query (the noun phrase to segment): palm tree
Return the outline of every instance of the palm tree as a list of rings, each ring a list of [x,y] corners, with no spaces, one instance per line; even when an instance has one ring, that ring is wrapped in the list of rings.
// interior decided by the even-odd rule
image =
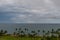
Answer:
[[[4,33],[3,29],[1,29],[0,31],[0,35],[1,37]]]
[[[21,30],[21,28],[18,29]]]
[[[60,39],[60,35],[59,30],[56,30],[57,37],[56,35],[57,39],[58,40],[60,40],[59,37]]]
[[[54,30],[55,29],[52,29],[52,33],[51,31],[52,35],[53,38]]]
[[[23,30],[28,31],[28,29],[26,28]]]
[[[16,27],[16,32],[18,30]]]
[[[56,30],[56,32],[58,35],[57,36],[57,40],[59,40],[60,40],[60,32],[60,28]],[[59,39],[58,39],[58,38],[59,38]]]
[[[49,36],[50,31],[46,32],[48,33]]]
[[[34,37],[38,34],[34,31],[31,31],[32,35],[32,37]]]
[[[3,31],[3,30],[4,29],[0,30],[0,34],[1,36],[6,34],[7,32],[7,30]]]
[[[7,30],[5,30],[4,33],[5,35],[7,32]]]
[[[16,27],[15,32],[17,36],[17,31],[18,29]]]
[[[47,31],[46,35],[48,36],[46,38],[48,39],[46,40],[50,40],[49,33],[51,32],[49,31]]]
[[[21,34],[21,28],[19,28],[18,33]]]
[[[40,30],[37,31],[40,32]]]
[[[43,30],[43,35],[44,37],[45,30]]]
[[[34,38],[34,40],[35,40],[36,31],[35,33],[35,31],[31,31],[32,35],[30,36]]]
[[[21,35],[22,37],[25,36],[24,31],[21,31]]]
[[[38,36],[40,32],[40,31],[39,29],[38,32]]]
[[[44,34],[48,36],[50,32],[51,31],[47,31],[47,32],[48,33]]]
[[[25,30],[25,36],[28,32],[28,29],[27,28],[23,29]]]
[[[57,29],[56,33],[57,33],[59,37],[60,39],[60,29]]]
[[[43,40],[45,40],[44,36],[45,38],[45,30],[41,31],[43,32]]]
[[[35,31],[31,31],[31,33],[35,33]]]
[[[52,32],[54,32],[54,29],[52,29]]]
[[[3,33],[4,32],[3,29],[0,31],[0,33]]]
[[[18,29],[17,28],[16,29],[15,28],[16,34]]]
[[[13,35],[16,36],[16,32],[14,32]]]
[[[24,31],[21,31],[21,33],[24,33]]]

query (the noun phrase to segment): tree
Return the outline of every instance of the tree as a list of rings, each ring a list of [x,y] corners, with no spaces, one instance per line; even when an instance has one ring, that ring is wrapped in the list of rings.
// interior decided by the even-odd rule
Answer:
[[[23,29],[25,30],[25,36],[28,32],[28,29],[27,28]]]
[[[31,31],[31,33],[35,33],[35,31]]]
[[[28,31],[28,29],[26,28],[23,30]]]
[[[58,33],[59,39],[60,37],[60,28],[56,30],[57,35]]]
[[[40,31],[41,30],[38,30],[38,34]]]
[[[34,37],[36,32],[35,31],[31,31],[32,35],[32,37]]]
[[[47,31],[46,35],[48,36],[50,32],[51,31]]]
[[[58,40],[58,38],[60,38],[60,33],[59,33],[59,30],[56,30],[56,32],[55,33],[58,35],[56,37],[57,37],[57,40]],[[59,39],[60,40],[60,39]]]
[[[16,32],[14,32],[13,35],[16,36]]]
[[[4,33],[3,29],[1,30],[0,31],[0,35],[1,37]]]
[[[43,30],[43,35],[44,37],[45,30]]]
[[[45,30],[41,31],[43,32],[43,40],[45,40]]]
[[[17,35],[17,33],[18,29],[16,27],[15,31],[15,35]]]
[[[21,33],[24,33],[24,31],[21,31]]]
[[[7,30],[5,30],[4,33],[5,35],[7,32]]]
[[[7,30],[4,31],[2,28],[0,31],[0,36],[5,35],[7,32]]]
[[[21,30],[21,28],[18,29]]]
[[[3,33],[3,28],[0,32],[1,33]]]
[[[47,35],[46,39],[49,40],[50,40],[50,39],[49,35],[50,31],[47,31],[46,35]]]
[[[53,28],[51,34],[52,32],[52,38],[54,35],[53,36],[54,32],[54,29]]]
[[[52,34],[54,31],[54,29],[52,29]]]
[[[18,30],[16,27],[16,32]]]
[[[21,37],[24,37],[25,35],[24,31],[21,31]]]
[[[38,36],[40,32],[40,31],[39,29],[38,32]]]
[[[18,32],[21,36],[21,28],[19,28]]]

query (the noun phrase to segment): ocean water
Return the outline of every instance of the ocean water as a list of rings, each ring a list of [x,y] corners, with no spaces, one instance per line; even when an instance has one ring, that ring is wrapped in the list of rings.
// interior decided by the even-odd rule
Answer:
[[[14,32],[16,28],[21,28],[23,30],[26,28],[30,29],[27,31],[30,32],[33,30],[35,30],[37,33],[37,30],[40,30],[40,34],[42,34],[42,32],[44,29],[47,33],[47,31],[51,31],[52,29],[56,30],[60,28],[60,24],[51,24],[47,23],[49,24],[45,23],[22,23],[18,24],[16,23],[8,24],[10,23],[6,24],[8,23],[4,24],[6,23],[0,23],[0,30],[3,29],[3,30],[7,30],[9,34],[10,33],[13,33]]]

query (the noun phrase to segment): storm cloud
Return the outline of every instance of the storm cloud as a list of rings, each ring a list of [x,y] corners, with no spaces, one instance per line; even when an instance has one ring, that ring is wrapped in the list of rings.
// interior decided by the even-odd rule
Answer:
[[[19,23],[60,23],[59,21],[60,19],[60,1],[58,0],[0,0],[0,16],[1,14],[0,22],[7,22],[10,23],[8,22]]]

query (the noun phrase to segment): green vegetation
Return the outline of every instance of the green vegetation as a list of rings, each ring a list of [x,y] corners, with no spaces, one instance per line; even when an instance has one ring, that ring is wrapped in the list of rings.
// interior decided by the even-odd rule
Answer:
[[[44,34],[40,35],[41,30],[40,32],[39,28],[37,31],[33,30],[32,30],[30,33],[28,28],[24,28],[22,31],[22,28],[16,28],[14,33],[13,31],[13,34],[8,34],[7,30],[0,30],[0,40],[60,40],[60,29],[54,30],[53,28],[51,31],[47,31],[47,32],[44,30],[42,30],[42,33]]]
[[[9,36],[2,36],[1,38],[0,36],[0,40],[41,40],[41,38],[38,38],[38,37],[34,39],[35,38],[29,37],[21,37],[23,38],[19,37]]]

